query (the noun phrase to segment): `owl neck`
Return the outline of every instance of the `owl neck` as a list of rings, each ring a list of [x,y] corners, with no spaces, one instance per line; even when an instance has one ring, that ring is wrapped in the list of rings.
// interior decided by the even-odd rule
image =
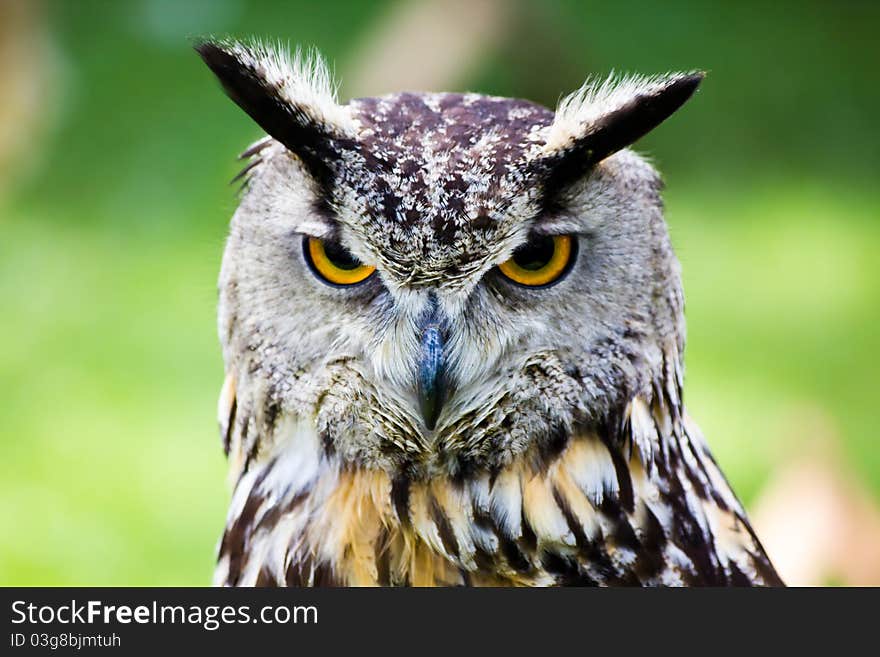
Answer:
[[[590,527],[599,532],[607,518],[627,518],[630,525],[638,521],[643,497],[657,498],[660,484],[677,468],[686,468],[688,477],[707,479],[701,438],[694,426],[688,426],[681,405],[679,362],[664,360],[656,378],[615,413],[592,425],[575,426],[553,450],[525,450],[501,467],[419,476],[410,471],[371,468],[346,462],[326,447],[312,421],[285,415],[278,420],[271,446],[237,458],[241,465],[220,551],[216,582],[234,584],[284,583],[304,585],[327,584],[547,584],[553,577],[535,561],[541,542],[561,546],[590,542]],[[732,495],[724,488],[725,508],[740,508]],[[626,578],[625,553],[613,571]],[[478,565],[487,559],[498,563],[491,569]]]

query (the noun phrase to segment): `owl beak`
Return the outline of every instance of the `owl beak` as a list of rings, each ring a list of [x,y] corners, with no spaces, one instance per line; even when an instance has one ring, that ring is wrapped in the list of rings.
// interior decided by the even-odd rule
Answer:
[[[446,394],[444,347],[445,342],[439,306],[433,295],[429,307],[419,322],[420,337],[417,373],[417,389],[421,414],[428,430],[433,430],[445,400]]]

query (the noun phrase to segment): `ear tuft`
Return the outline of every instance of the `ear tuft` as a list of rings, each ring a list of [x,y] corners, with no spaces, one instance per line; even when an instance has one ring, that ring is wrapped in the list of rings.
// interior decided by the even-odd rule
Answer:
[[[545,144],[537,159],[546,166],[552,179],[550,187],[560,187],[583,174],[601,160],[617,151],[630,145],[649,132],[676,111],[689,99],[705,76],[704,72],[676,73],[653,77],[627,77],[619,79],[612,76],[601,82],[589,81],[577,91],[563,99],[559,104],[554,121],[547,129]]]
[[[315,172],[326,169],[326,157],[331,154],[329,141],[349,139],[355,134],[356,126],[347,109],[337,103],[335,89],[326,65],[316,52],[302,53],[297,50],[292,59],[286,49],[259,43],[248,45],[232,41],[198,40],[193,46],[220,81],[228,96],[268,133],[300,157]]]

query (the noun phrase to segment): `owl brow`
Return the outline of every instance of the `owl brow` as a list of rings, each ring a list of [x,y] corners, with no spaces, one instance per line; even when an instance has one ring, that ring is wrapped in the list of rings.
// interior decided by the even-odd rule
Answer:
[[[566,235],[581,236],[588,236],[594,233],[577,222],[569,219],[557,220],[559,221],[548,220],[535,224],[534,223],[529,233],[544,236]]]
[[[311,237],[329,242],[341,243],[341,226],[335,219],[323,217],[317,220],[309,219],[300,224],[292,231],[294,235]]]
[[[588,235],[590,231],[586,230],[582,224],[565,211],[565,208],[558,199],[553,199],[551,203],[546,204],[530,221],[529,234],[546,235]]]

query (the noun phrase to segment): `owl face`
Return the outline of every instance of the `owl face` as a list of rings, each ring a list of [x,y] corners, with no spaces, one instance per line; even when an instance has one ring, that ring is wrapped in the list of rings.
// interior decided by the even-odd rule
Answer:
[[[524,101],[467,94],[401,94],[337,104],[324,83],[323,69],[234,44],[205,43],[197,46],[232,98],[272,135],[249,150],[252,161],[240,206],[233,219],[220,280],[220,331],[227,368],[235,373],[239,404],[257,434],[268,437],[281,417],[291,416],[313,423],[326,452],[350,463],[414,475],[437,473],[461,475],[475,469],[501,467],[522,453],[543,459],[578,426],[621,421],[620,405],[655,379],[670,343],[680,352],[683,335],[679,274],[662,217],[658,177],[650,165],[624,147],[672,113],[690,95],[701,77],[692,74],[583,89],[554,112]]]

